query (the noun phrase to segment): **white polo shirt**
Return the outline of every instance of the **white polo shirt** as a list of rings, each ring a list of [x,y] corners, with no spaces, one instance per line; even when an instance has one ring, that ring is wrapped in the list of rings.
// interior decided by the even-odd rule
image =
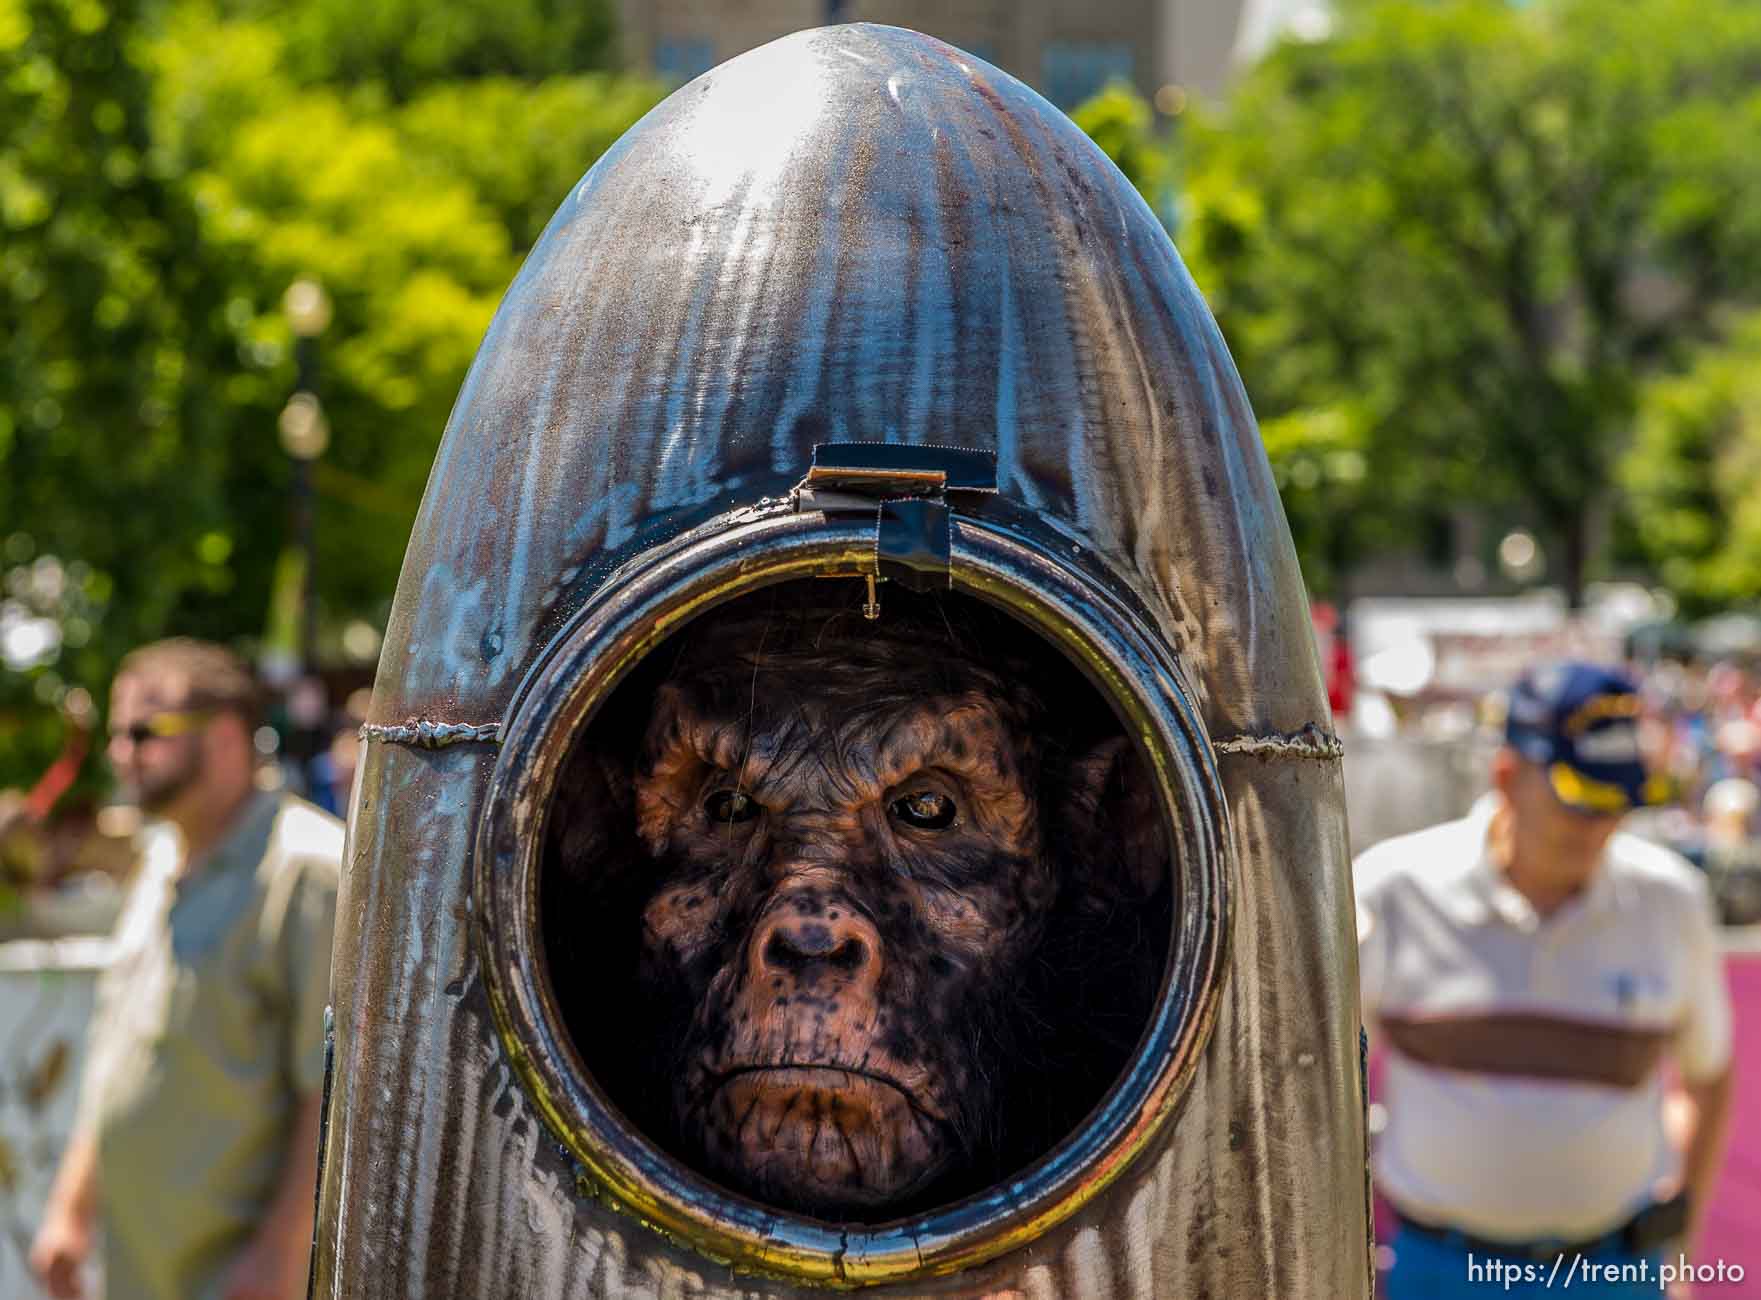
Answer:
[[[1377,1185],[1397,1208],[1416,1219],[1499,1240],[1584,1239],[1615,1228],[1652,1199],[1657,1181],[1676,1172],[1678,1162],[1662,1130],[1661,1058],[1670,1054],[1688,1081],[1710,1078],[1726,1066],[1731,1052],[1731,1015],[1710,898],[1700,875],[1676,853],[1617,832],[1586,889],[1544,919],[1508,881],[1486,850],[1493,796],[1466,818],[1378,844],[1355,861],[1363,1020],[1386,1050],[1387,1124],[1376,1150]]]

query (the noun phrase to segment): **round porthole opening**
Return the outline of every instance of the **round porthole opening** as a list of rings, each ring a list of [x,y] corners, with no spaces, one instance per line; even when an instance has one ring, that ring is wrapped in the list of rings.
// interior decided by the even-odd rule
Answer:
[[[882,583],[878,602],[861,576],[862,532],[788,518],[681,547],[582,612],[529,679],[511,715],[478,843],[478,926],[492,1002],[521,1078],[583,1167],[582,1187],[718,1260],[794,1280],[854,1285],[950,1272],[1023,1244],[1103,1191],[1170,1120],[1215,1012],[1229,905],[1223,809],[1208,749],[1169,655],[1085,576],[962,520],[949,590],[925,596]]]
[[[568,1036],[591,1078],[638,1133],[688,1167],[752,1201],[831,1222],[878,1223],[937,1210],[1017,1177],[1076,1130],[1118,1080],[1149,1025],[1165,976],[1178,890],[1169,836],[1148,768],[1113,710],[1070,661],[1004,613],[970,596],[887,592],[882,618],[866,619],[862,584],[803,579],[740,596],[669,636],[607,698],[561,767],[548,818],[539,896],[547,974]]]

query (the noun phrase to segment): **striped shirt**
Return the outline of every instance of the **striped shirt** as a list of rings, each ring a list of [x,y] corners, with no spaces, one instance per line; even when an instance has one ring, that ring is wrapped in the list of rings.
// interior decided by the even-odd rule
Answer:
[[[1466,818],[1376,845],[1355,861],[1363,1019],[1385,1050],[1387,1126],[1377,1143],[1376,1176],[1382,1193],[1410,1217],[1498,1240],[1582,1239],[1613,1229],[1654,1198],[1658,1181],[1676,1174],[1678,1162],[1662,1128],[1662,1060],[1668,1055],[1690,1082],[1710,1078],[1726,1067],[1731,1052],[1731,1016],[1711,904],[1700,874],[1672,852],[1617,832],[1585,889],[1544,918],[1506,879],[1487,851],[1487,828],[1496,800],[1488,798]]]

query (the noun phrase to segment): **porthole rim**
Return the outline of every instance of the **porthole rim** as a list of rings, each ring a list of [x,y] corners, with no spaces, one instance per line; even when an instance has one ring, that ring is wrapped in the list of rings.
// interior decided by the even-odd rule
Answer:
[[[711,1182],[630,1129],[594,1080],[570,1038],[551,989],[539,910],[545,822],[556,776],[580,732],[626,676],[665,638],[727,600],[794,578],[872,572],[875,560],[872,523],[779,511],[766,516],[740,515],[648,552],[607,584],[553,637],[510,704],[477,830],[472,878],[472,928],[499,1037],[515,1073],[556,1137],[580,1164],[579,1189],[699,1254],[735,1269],[797,1284],[842,1289],[940,1276],[976,1266],[1036,1239],[1095,1200],[1170,1126],[1210,1036],[1224,984],[1235,880],[1228,812],[1212,749],[1179,664],[1142,617],[1066,556],[1072,549],[1063,536],[1039,537],[994,521],[955,515],[951,535],[951,589],[1002,609],[1069,657],[1128,725],[1157,776],[1163,815],[1182,843],[1176,861],[1181,892],[1163,986],[1145,1032],[1116,1083],[1071,1135],[1013,1179],[949,1205],[883,1224],[831,1224],[762,1205]]]

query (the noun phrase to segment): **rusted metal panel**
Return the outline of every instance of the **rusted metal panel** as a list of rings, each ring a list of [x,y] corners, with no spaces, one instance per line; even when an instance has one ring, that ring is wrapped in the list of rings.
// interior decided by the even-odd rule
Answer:
[[[379,672],[341,897],[334,979],[336,1071],[320,1196],[316,1291],[320,1296],[790,1296],[802,1285],[743,1274],[643,1225],[586,1175],[499,1029],[473,929],[478,845],[502,735],[523,687],[586,605],[631,584],[682,539],[774,519],[825,443],[936,445],[995,457],[996,494],[962,508],[973,525],[1027,540],[1164,646],[1196,708],[1221,785],[1237,903],[1214,1030],[1170,1121],[1078,1211],[958,1275],[910,1277],[872,1288],[876,1295],[1362,1298],[1369,1293],[1355,964],[1340,776],[1300,578],[1252,414],[1212,318],[1153,214],[1085,137],[1033,92],[978,60],[916,33],[859,24],[796,35],[724,65],[671,96],[616,144],[569,195],[508,294],[458,398],[410,545]]]

